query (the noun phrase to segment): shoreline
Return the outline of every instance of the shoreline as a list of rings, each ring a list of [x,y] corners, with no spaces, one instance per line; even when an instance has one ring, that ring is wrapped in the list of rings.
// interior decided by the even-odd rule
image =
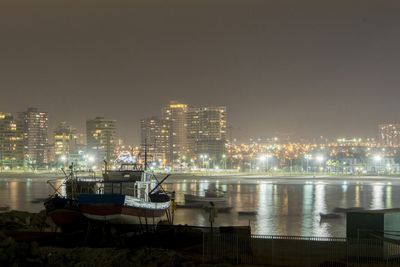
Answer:
[[[177,181],[200,181],[204,180],[208,181],[225,182],[252,182],[283,181],[302,182],[342,182],[346,181],[355,182],[393,182],[400,183],[400,176],[370,176],[340,175],[330,175],[322,174],[318,175],[308,174],[280,174],[258,173],[172,173],[168,180]],[[61,179],[65,178],[64,174],[59,172],[40,172],[36,173],[32,172],[0,172],[0,181],[16,180],[19,181],[44,181],[56,179]],[[161,177],[167,174],[164,173],[155,173],[156,176]],[[97,177],[101,177],[101,173],[95,176]]]

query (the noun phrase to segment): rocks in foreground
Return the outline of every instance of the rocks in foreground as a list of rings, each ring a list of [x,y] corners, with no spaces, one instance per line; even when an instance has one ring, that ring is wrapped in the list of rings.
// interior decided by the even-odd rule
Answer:
[[[131,250],[129,249],[103,248],[86,248],[88,247],[72,248],[40,247],[35,243],[22,243],[16,242],[11,238],[2,235],[0,238],[0,266],[21,266],[66,267],[72,266],[99,267],[117,266],[131,267],[154,267],[158,266],[163,267],[171,266],[194,267],[200,265],[201,259],[192,255],[184,255],[168,249],[150,248],[143,248]]]
[[[0,213],[0,230],[37,230],[42,229],[49,226],[49,223],[46,217],[46,213],[44,210],[38,213],[31,213],[29,212],[12,210],[7,212]]]

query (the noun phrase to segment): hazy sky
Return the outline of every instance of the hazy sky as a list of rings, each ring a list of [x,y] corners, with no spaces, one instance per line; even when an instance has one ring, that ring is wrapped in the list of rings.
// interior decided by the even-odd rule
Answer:
[[[226,105],[230,123],[234,128],[234,136],[240,139],[271,136],[276,132],[290,132],[306,137],[323,135],[330,136],[376,135],[378,122],[400,121],[400,1],[375,0],[313,1],[190,0],[174,1],[107,1],[1,0],[0,8],[0,111],[13,112],[23,110],[28,106],[35,106],[50,113],[50,127],[63,120],[83,130],[86,119],[99,115],[116,119],[120,136],[132,144],[139,141],[139,118],[160,114],[161,107],[173,99],[183,101],[193,106]]]

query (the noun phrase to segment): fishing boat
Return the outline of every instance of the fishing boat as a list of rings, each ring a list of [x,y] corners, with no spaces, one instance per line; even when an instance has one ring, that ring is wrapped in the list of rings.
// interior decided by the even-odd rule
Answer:
[[[151,222],[155,224],[155,220],[159,220],[163,217],[170,206],[170,198],[167,193],[163,190],[161,184],[170,176],[168,175],[159,182],[155,175],[143,169],[142,165],[136,164],[123,164],[118,170],[109,170],[106,166],[102,181],[103,189],[99,194],[81,194],[79,197],[79,204],[80,210],[84,216],[91,220],[104,222],[112,224],[139,224]]]
[[[65,176],[64,180],[60,182],[59,178],[46,181],[54,190],[54,193],[47,198],[44,202],[44,204],[47,216],[51,218],[53,222],[65,232],[81,229],[86,226],[86,219],[82,214],[79,208],[79,203],[78,198],[81,193],[95,192],[96,181],[91,179],[86,178],[94,177],[92,172],[89,172],[87,177],[81,179],[78,177],[73,164],[70,165],[68,174],[62,169]]]

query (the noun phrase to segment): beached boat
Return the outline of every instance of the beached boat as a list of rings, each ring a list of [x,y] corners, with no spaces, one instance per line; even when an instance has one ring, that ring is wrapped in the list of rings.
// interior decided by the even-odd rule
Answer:
[[[45,200],[44,204],[47,216],[51,218],[54,223],[64,231],[72,231],[80,229],[86,226],[87,219],[83,216],[79,208],[78,198],[81,193],[94,192],[95,190],[95,181],[80,180],[77,176],[72,163],[69,168],[70,172],[67,175],[64,171],[65,178],[61,185],[58,185],[59,179],[48,180],[47,182],[54,190],[54,194]]]
[[[159,220],[163,217],[170,206],[170,198],[162,189],[161,184],[167,179],[168,175],[160,181],[152,174],[142,169],[141,165],[133,164],[121,166],[118,170],[106,170],[103,175],[104,179],[102,182],[103,186],[103,191],[99,194],[81,194],[79,197],[79,204],[80,210],[85,217],[92,220],[105,222],[113,224],[133,224],[156,223],[155,220]]]

